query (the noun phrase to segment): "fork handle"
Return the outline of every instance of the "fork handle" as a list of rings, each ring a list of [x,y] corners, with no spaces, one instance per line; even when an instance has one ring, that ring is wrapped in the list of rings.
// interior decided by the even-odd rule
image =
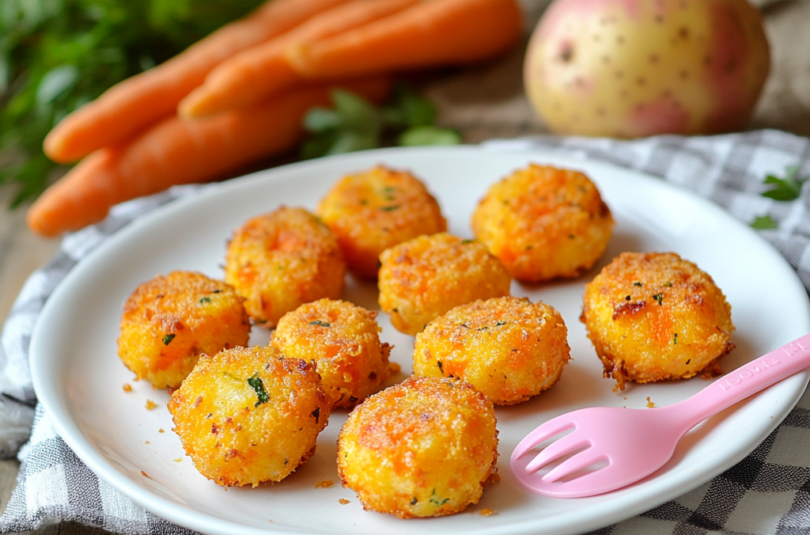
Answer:
[[[685,416],[688,430],[707,418],[736,403],[810,366],[810,334],[807,334],[764,355],[740,367],[717,380],[695,395],[681,402],[666,408]]]

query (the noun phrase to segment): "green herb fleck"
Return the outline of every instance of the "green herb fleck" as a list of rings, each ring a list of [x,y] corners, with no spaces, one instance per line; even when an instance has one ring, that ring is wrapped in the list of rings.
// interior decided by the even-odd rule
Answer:
[[[785,177],[781,178],[768,174],[764,180],[764,184],[774,185],[773,187],[760,195],[778,201],[791,201],[800,197],[802,186],[810,176],[798,177],[800,166],[798,165],[785,167]]]
[[[327,328],[331,326],[331,324],[320,320],[310,321],[310,325],[314,325],[323,327],[327,327]]]
[[[507,324],[507,322],[503,321],[496,321],[495,326],[502,326]]]
[[[414,496],[409,504],[414,505],[419,502],[418,501],[416,497]]]
[[[533,246],[529,245],[525,247],[525,251],[526,249],[527,251],[532,249],[532,247]]]
[[[439,368],[442,374],[444,374],[443,369],[443,365],[441,361],[437,361],[438,368]]]
[[[392,312],[397,313],[398,313],[398,308],[394,308],[393,307]]]
[[[462,246],[463,245],[473,243],[477,240],[471,239],[465,239],[461,241]]]
[[[660,293],[652,296],[654,300],[655,300],[658,302],[659,306],[662,306],[663,296],[663,295],[664,294]]]
[[[670,281],[668,281],[663,284],[664,287],[672,287],[672,282]]]
[[[247,382],[257,395],[258,400],[253,407],[257,407],[260,405],[269,401],[269,396],[266,392],[264,388],[263,383],[257,371],[253,376],[247,379]]]
[[[674,333],[673,344],[673,345],[677,345],[677,341],[678,333]]]
[[[758,230],[769,230],[778,229],[778,223],[769,215],[764,216],[757,216],[750,224],[751,227]]]
[[[200,305],[208,303],[211,303],[211,301],[210,297],[202,297],[198,302]]]
[[[634,283],[633,281],[633,286],[637,286],[640,287],[644,285],[639,281],[635,281]]]
[[[163,337],[162,342],[163,340],[164,345],[169,345],[176,336],[176,334],[170,333],[172,334],[167,334]]]
[[[688,365],[690,364],[691,360],[692,359],[688,359],[686,363]]]
[[[313,416],[316,420],[316,424],[319,422],[320,410],[319,406],[318,408],[311,412],[311,416]]]
[[[430,503],[436,506],[441,506],[448,502],[449,498],[442,499],[436,496],[434,488],[430,499]]]
[[[393,211],[401,207],[398,205],[393,205],[389,206],[381,207],[380,210],[388,212]]]

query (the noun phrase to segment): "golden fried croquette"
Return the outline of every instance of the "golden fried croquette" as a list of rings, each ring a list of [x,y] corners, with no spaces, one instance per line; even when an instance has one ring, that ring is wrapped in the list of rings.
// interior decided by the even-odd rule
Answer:
[[[509,295],[511,279],[507,271],[498,259],[491,255],[483,244],[475,240],[466,240],[444,233],[427,236],[421,236],[388,249],[381,256],[381,266],[379,274],[379,303],[383,311],[389,314],[393,326],[405,334],[417,334],[431,321],[456,306],[476,300]]]
[[[718,359],[734,349],[729,337],[734,329],[731,318],[731,308],[722,292],[709,275],[675,253],[623,253],[602,270],[586,287],[581,319],[604,367],[604,376],[617,379],[616,389],[624,389],[625,380],[643,383],[672,379],[688,378],[700,373],[709,376],[719,373]]]
[[[497,256],[515,279],[526,282],[540,282],[558,278],[575,277],[591,267],[604,252],[611,236],[614,223],[610,210],[603,201],[596,187],[585,174],[576,171],[532,164],[493,185],[475,209],[471,223],[474,234]]]
[[[118,354],[125,365],[140,379],[146,379],[156,388],[176,388],[191,371],[202,353],[214,354],[226,348],[248,345],[251,327],[243,302],[230,285],[195,272],[175,271],[165,276],[159,276],[138,286],[126,301],[120,323],[120,335],[118,341]]]
[[[494,408],[490,400],[462,380],[413,377],[368,398],[352,412],[340,431],[337,450],[338,472],[344,484],[356,492],[365,509],[395,515],[401,518],[441,516],[457,513],[478,502],[482,494],[484,484],[495,471],[498,443]]]
[[[228,246],[226,257],[225,280],[236,288],[237,293],[247,299],[245,305],[249,314],[255,323],[272,328],[284,314],[305,303],[326,297],[336,299],[340,297],[344,286],[345,263],[335,236],[312,214],[301,208],[282,207],[273,212],[250,219],[240,228],[236,230]]]
[[[379,267],[379,255],[386,249],[416,236],[446,231],[447,224],[434,197],[429,193],[421,181],[408,172],[392,170],[382,166],[378,166],[370,170],[346,176],[336,183],[320,203],[317,212],[329,228],[335,233],[345,256],[349,269],[361,277],[376,279]]]
[[[433,377],[456,377],[464,380],[489,397],[495,404],[510,405],[524,401],[553,385],[559,377],[565,364],[570,359],[570,349],[567,342],[567,328],[560,313],[552,307],[542,302],[532,303],[527,299],[507,296],[484,301],[480,300],[457,307],[429,323],[425,330],[416,335],[413,368],[414,374]]]
[[[201,474],[221,486],[254,486],[267,481],[280,481],[292,472],[314,453],[318,434],[326,427],[330,413],[330,404],[313,365],[299,359],[284,358],[274,347],[254,347],[229,349],[210,357],[204,356],[178,390],[174,391],[168,404],[175,425],[174,430],[179,436],[185,450]]]
[[[371,394],[379,390],[389,376],[389,366],[388,359],[391,347],[386,343],[381,343],[379,337],[380,328],[375,320],[378,311],[370,311],[345,301],[323,299],[305,304],[282,317],[272,337],[271,343],[287,356],[315,362],[325,390],[336,407],[351,408]]]

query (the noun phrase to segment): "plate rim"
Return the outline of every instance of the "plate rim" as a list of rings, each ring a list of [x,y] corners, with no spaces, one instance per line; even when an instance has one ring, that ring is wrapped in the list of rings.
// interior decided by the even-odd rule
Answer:
[[[250,188],[252,183],[276,180],[276,176],[301,168],[318,169],[338,160],[348,162],[384,159],[387,154],[409,152],[467,152],[532,156],[537,159],[566,160],[609,169],[622,174],[656,181],[659,187],[676,191],[739,229],[747,229],[749,238],[770,249],[792,275],[790,283],[802,291],[805,316],[810,317],[810,299],[796,272],[779,251],[758,233],[735,218],[724,208],[690,190],[647,173],[596,158],[590,158],[545,148],[534,150],[512,150],[472,145],[462,145],[453,147],[419,147],[378,149],[309,160],[258,171],[217,184],[202,184],[199,190],[189,195],[175,199],[150,211],[105,238],[75,264],[49,295],[36,319],[29,348],[29,360],[34,391],[47,412],[56,432],[97,477],[105,480],[136,503],[157,516],[184,527],[208,533],[233,533],[235,529],[247,535],[273,533],[291,535],[303,532],[273,529],[272,531],[241,524],[200,512],[190,507],[179,507],[134,484],[104,458],[66,410],[52,396],[51,391],[45,388],[47,378],[42,370],[39,348],[42,338],[42,320],[70,285],[70,281],[108,247],[134,233],[151,219],[163,217],[182,206],[216,194],[224,188]],[[713,470],[704,473],[696,482],[660,491],[652,505],[627,498],[622,513],[584,515],[578,526],[583,529],[594,529],[629,518],[685,493],[710,480],[744,458],[780,424],[800,399],[810,378],[810,369],[784,380],[801,382],[792,399],[783,405],[760,440],[749,447],[739,447]],[[509,526],[501,526],[502,533],[529,533],[528,529],[537,529],[537,520],[526,520]],[[544,526],[552,528],[551,533],[563,533],[553,520],[544,519]],[[490,528],[468,533],[491,533]]]

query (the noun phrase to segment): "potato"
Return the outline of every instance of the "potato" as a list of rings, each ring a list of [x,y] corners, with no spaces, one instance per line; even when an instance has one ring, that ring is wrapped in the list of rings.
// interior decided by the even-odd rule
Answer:
[[[511,278],[499,260],[489,253],[485,245],[475,240],[466,240],[444,233],[427,236],[421,236],[388,249],[382,255],[378,281],[380,306],[390,317],[393,326],[404,333],[414,335],[419,332],[431,321],[456,306],[476,300],[509,295]]]
[[[626,381],[643,383],[673,379],[689,378],[699,373],[710,377],[719,374],[718,359],[735,348],[729,337],[735,328],[731,319],[731,308],[722,292],[708,274],[675,253],[627,253],[616,258],[586,285],[581,319],[604,367],[604,375],[617,381],[616,389],[623,389]]]
[[[146,379],[156,388],[177,388],[193,368],[202,354],[215,354],[224,349],[248,344],[251,326],[243,303],[244,299],[238,296],[232,286],[199,273],[186,271],[174,271],[165,276],[159,276],[138,286],[126,301],[120,324],[120,335],[118,339],[118,354],[125,365],[136,374],[137,379]]]
[[[446,231],[447,224],[434,197],[428,192],[423,183],[410,173],[378,166],[370,170],[345,176],[329,191],[319,204],[317,213],[337,237],[350,270],[361,277],[376,279],[379,267],[379,255],[386,249],[417,236]]]
[[[492,402],[462,380],[412,377],[371,397],[353,410],[340,432],[337,451],[338,471],[344,486],[356,491],[365,509],[394,515],[402,518],[442,516],[457,513],[478,502],[483,492],[483,486],[496,471],[498,435]]]
[[[557,278],[568,278],[577,276],[592,266],[605,250],[611,237],[614,223],[611,213],[593,182],[585,174],[573,170],[530,164],[491,186],[484,198],[480,201],[472,216],[471,225],[475,234],[503,264],[513,277],[524,282],[542,282]]]
[[[225,350],[213,356],[204,356],[178,390],[174,391],[168,404],[177,433],[185,450],[201,474],[221,486],[255,486],[266,481],[281,481],[314,454],[318,434],[326,427],[330,414],[330,404],[314,366],[299,359],[285,358],[275,347],[255,347]]]
[[[381,343],[378,334],[381,329],[376,322],[377,311],[370,311],[345,301],[322,299],[311,303],[305,304],[281,317],[270,342],[286,356],[314,362],[322,379],[324,388],[336,407],[351,408],[371,394],[379,390],[390,374],[388,358],[391,348],[387,343]]]
[[[527,299],[512,297],[500,297],[459,306],[429,323],[425,330],[416,335],[413,370],[415,375],[438,377],[456,377],[468,382],[498,405],[511,405],[527,400],[552,386],[557,380],[570,356],[570,349],[567,342],[567,329],[562,317],[554,308],[542,302],[532,303]]]
[[[769,47],[760,13],[746,0],[602,0],[556,0],[547,10],[534,32],[528,47],[524,68],[524,85],[530,101],[549,129],[558,134],[631,138],[659,134],[709,134],[740,130],[746,126],[769,72]]]
[[[301,208],[289,208],[283,206],[273,212],[252,218],[235,231],[226,252],[225,280],[236,288],[237,293],[246,298],[245,306],[254,323],[267,327],[274,327],[281,316],[303,304],[323,298],[340,298],[344,286],[346,266],[336,238],[327,227],[312,214]]]

